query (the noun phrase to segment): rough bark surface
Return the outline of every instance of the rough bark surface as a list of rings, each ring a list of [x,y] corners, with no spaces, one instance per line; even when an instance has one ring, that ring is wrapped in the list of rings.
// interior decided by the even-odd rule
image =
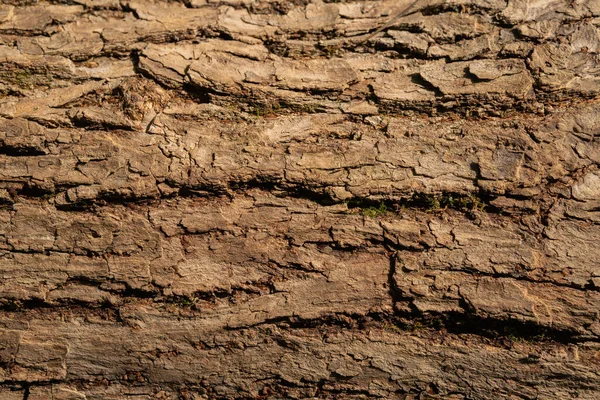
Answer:
[[[29,1],[3,0],[0,6],[0,398],[10,400],[280,398],[359,399],[600,399],[600,0],[216,0],[83,0]]]

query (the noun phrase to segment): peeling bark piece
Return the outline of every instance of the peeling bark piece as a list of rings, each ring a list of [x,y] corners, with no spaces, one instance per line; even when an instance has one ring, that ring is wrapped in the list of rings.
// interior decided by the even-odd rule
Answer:
[[[440,58],[447,57],[453,61],[468,60],[485,55],[494,54],[498,52],[500,48],[495,33],[490,33],[490,34],[472,39],[464,40],[456,43],[442,44],[439,45],[435,44],[431,45],[427,50],[427,56],[434,58]]]
[[[124,115],[120,115],[120,113],[110,110],[106,110],[99,107],[86,107],[88,108],[75,109],[69,110],[69,117],[73,120],[75,124],[82,126],[87,126],[121,129],[132,129],[135,127],[133,123],[127,119]]]
[[[448,12],[443,14],[425,15],[418,13],[401,18],[396,24],[401,25],[407,25],[410,27],[416,27],[436,40],[443,41],[451,41],[457,38],[471,38],[486,34],[490,31],[491,27],[487,20],[489,17],[486,15],[473,15]]]
[[[53,21],[63,24],[74,20],[81,15],[83,11],[83,7],[79,5],[57,5],[45,4],[38,6],[26,6],[14,7],[9,5],[4,7],[4,16],[3,20],[0,24],[0,32],[9,31],[23,33],[30,32],[36,34],[55,32],[51,25]]]
[[[509,0],[508,5],[502,12],[502,16],[507,19],[510,23],[516,23],[524,21],[535,21],[556,19],[560,17],[573,20],[578,19],[591,12],[593,16],[599,14],[600,10],[594,0],[584,0],[571,3],[558,0]]]
[[[572,188],[572,194],[575,199],[580,200],[598,200],[600,197],[600,177],[598,173],[591,172],[585,175],[582,181],[575,184]]]
[[[600,296],[594,292],[586,293],[570,289],[562,289],[549,285],[537,285],[534,292],[530,292],[531,284],[503,278],[482,277],[478,278],[464,273],[440,272],[423,275],[423,272],[397,278],[396,283],[403,296],[411,298],[410,306],[421,312],[430,313],[470,313],[483,318],[523,321],[555,329],[562,330],[574,328],[576,332],[584,338],[596,337],[599,322],[595,312],[600,301]]]
[[[432,41],[428,35],[420,34],[415,34],[410,32],[404,31],[391,30],[386,33],[394,39],[395,43],[403,47],[407,48],[411,51],[418,52],[424,54],[426,53],[429,46]]]
[[[420,73],[421,77],[441,91],[444,95],[468,95],[473,94],[484,95],[488,94],[505,95],[515,98],[523,99],[530,91],[533,82],[522,60],[509,60],[496,61],[486,60],[481,60],[469,62],[445,63],[432,63],[422,67]]]
[[[550,92],[563,91],[580,94],[587,97],[595,96],[600,90],[600,67],[598,67],[598,55],[590,54],[579,52],[573,52],[570,46],[546,44],[545,45],[537,46],[531,56],[531,67],[536,73],[536,77],[541,85]]]

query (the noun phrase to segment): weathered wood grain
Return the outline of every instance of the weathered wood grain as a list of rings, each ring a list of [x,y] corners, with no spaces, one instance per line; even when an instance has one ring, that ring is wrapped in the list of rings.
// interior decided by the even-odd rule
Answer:
[[[258,0],[75,0],[71,1],[3,1],[0,7],[0,398],[6,400],[281,398],[364,399],[596,399],[600,397],[600,102],[600,2],[593,0],[419,0],[403,15],[412,0],[302,1]]]

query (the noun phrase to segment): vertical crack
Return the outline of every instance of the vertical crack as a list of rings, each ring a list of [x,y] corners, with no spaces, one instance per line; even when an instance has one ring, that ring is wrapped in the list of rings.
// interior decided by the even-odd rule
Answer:
[[[392,302],[392,308],[394,309],[396,304],[400,299],[400,293],[396,284],[394,277],[395,273],[396,273],[398,252],[394,252],[389,255],[390,264],[388,276],[388,291],[390,295]]]

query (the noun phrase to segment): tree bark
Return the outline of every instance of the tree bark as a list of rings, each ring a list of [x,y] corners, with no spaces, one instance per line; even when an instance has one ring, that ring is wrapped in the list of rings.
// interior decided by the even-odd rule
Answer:
[[[351,0],[147,0],[3,1],[0,10],[0,394],[1,400],[317,398],[322,399],[600,399],[600,54],[600,3],[596,0]]]

